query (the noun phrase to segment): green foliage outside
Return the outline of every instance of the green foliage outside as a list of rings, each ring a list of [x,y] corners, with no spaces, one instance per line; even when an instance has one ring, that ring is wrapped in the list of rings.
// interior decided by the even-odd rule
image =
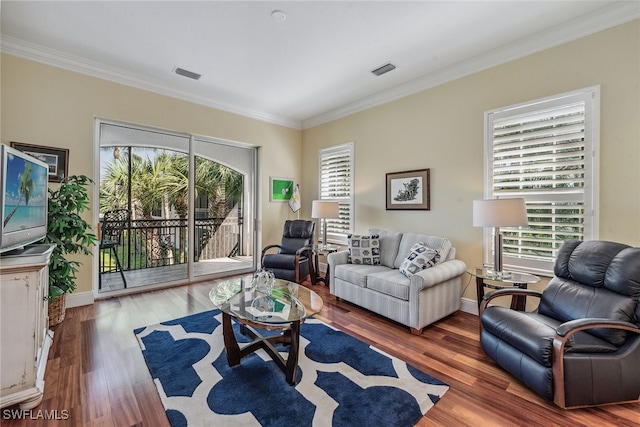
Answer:
[[[107,166],[100,184],[100,208],[102,212],[113,209],[128,208],[134,206],[134,218],[151,218],[153,213],[159,213],[164,216],[163,208],[171,207],[180,218],[186,218],[188,210],[189,168],[188,156],[180,153],[162,150],[153,150],[156,155],[145,158],[135,154],[136,148],[129,157],[130,147],[119,151],[118,155]],[[217,216],[215,210],[225,213],[220,208],[221,204],[230,208],[241,200],[243,192],[243,176],[233,169],[201,157],[195,157],[195,189],[197,198],[207,198],[211,217]],[[131,168],[128,162],[131,156]]]
[[[144,220],[177,218],[186,222],[189,209],[189,160],[188,155],[172,151],[157,149],[145,149],[133,147],[119,147],[101,175],[100,190],[100,212],[123,208],[132,210],[132,220]],[[228,167],[201,157],[195,157],[195,197],[207,206],[207,218],[225,218],[233,207],[242,200],[244,188],[243,175]],[[132,262],[138,265],[123,267],[129,269],[159,266],[159,259],[172,259],[176,262],[186,262],[188,257],[187,248],[187,229],[183,226],[178,228],[179,235],[177,239],[180,244],[168,246],[163,242],[158,230],[138,231],[132,243],[136,247],[130,249],[137,252]],[[126,264],[128,250],[125,240],[119,249],[124,252],[119,259]],[[209,233],[207,238],[196,242],[202,250],[208,240],[215,233]],[[103,148],[101,156],[109,155],[111,148]]]

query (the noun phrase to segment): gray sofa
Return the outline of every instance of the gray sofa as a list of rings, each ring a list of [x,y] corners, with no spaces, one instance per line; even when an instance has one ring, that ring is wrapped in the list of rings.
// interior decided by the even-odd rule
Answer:
[[[458,310],[461,303],[461,282],[467,266],[463,261],[455,259],[455,250],[447,239],[441,237],[376,229],[369,229],[369,235],[379,235],[379,265],[349,263],[349,250],[328,254],[330,292],[338,298],[365,308],[411,328],[412,334],[420,334],[424,327]],[[434,266],[418,271],[409,277],[400,272],[400,268],[413,246],[420,242],[439,253],[439,262]]]

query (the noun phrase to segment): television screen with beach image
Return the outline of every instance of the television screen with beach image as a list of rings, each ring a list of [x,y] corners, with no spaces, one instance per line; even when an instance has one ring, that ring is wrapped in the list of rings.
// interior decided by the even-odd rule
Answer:
[[[46,226],[47,220],[47,192],[48,168],[29,160],[25,157],[9,153],[7,157],[4,194],[4,212],[4,234],[36,227]]]

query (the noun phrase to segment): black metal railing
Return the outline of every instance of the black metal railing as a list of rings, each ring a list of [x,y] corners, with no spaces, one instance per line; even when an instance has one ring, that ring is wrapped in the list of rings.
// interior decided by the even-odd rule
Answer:
[[[182,264],[187,263],[191,254],[195,261],[234,256],[239,253],[242,221],[238,218],[201,218],[195,220],[194,239],[194,245],[189,245],[188,238],[188,225],[187,220],[175,219],[145,219],[131,220],[129,225],[125,228],[121,243],[117,248],[124,271]],[[111,254],[106,251],[101,251],[100,258],[100,273],[115,270],[115,260],[111,260]]]

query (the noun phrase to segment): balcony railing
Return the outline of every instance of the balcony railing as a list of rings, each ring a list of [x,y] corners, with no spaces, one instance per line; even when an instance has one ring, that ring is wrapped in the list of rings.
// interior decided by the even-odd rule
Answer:
[[[188,225],[187,220],[175,219],[148,219],[132,220],[124,232],[120,244],[117,248],[122,267],[126,271],[188,263],[190,254],[194,259],[194,263],[200,260],[231,257],[239,254],[241,230],[242,223],[241,218],[231,218],[201,218],[195,220],[194,244],[190,245],[188,241]],[[115,262],[108,251],[100,251],[100,273],[109,272],[115,270]]]

